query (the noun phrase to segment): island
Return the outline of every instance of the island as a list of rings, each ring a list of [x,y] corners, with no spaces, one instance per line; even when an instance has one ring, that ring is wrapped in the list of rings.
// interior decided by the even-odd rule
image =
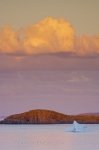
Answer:
[[[89,113],[76,115],[68,115],[54,111],[50,110],[40,109],[35,109],[37,110],[33,110],[26,112],[18,114],[11,115],[5,118],[4,120],[0,121],[0,124],[70,124],[74,122],[75,119],[78,123],[85,124],[99,124],[99,116],[98,112],[97,115],[93,113]]]

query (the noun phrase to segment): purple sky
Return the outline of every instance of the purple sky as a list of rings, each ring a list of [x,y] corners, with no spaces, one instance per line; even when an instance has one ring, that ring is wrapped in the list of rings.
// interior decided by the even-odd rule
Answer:
[[[47,54],[48,55],[28,56],[23,56],[20,59],[16,59],[16,56],[5,55],[1,55],[0,62],[0,115],[7,115],[11,114],[39,108],[45,109],[49,109],[61,112],[68,114],[75,114],[89,112],[98,112],[99,110],[99,58],[80,58],[66,57],[61,54],[55,55],[56,54],[51,55]]]

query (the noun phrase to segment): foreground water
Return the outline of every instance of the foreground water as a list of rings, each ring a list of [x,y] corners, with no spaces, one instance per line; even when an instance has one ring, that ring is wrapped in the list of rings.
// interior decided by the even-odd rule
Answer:
[[[85,132],[80,132],[74,133],[69,131],[72,127],[72,125],[0,125],[0,150],[99,150],[99,125],[87,125],[87,131]]]

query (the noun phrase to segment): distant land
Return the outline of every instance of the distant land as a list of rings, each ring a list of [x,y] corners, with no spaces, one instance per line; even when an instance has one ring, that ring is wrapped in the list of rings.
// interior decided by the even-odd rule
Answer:
[[[75,120],[79,123],[86,124],[99,124],[99,113],[88,113],[76,115],[68,115],[57,112],[51,110],[35,109],[37,110],[33,110],[26,112],[18,114],[11,115],[7,117],[1,121],[0,120],[0,124],[66,124],[73,123],[74,119]]]
[[[90,115],[99,116],[99,115],[98,111],[97,113],[84,113],[79,115]]]

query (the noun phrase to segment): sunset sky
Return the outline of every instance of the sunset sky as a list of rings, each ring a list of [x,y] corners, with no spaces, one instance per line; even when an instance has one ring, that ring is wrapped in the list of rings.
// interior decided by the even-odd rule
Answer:
[[[8,115],[13,113],[17,113],[25,111],[32,109],[49,109],[57,111],[68,114],[74,114],[90,112],[99,112],[99,8],[99,0],[42,0],[1,0],[0,3],[0,116],[4,115]]]

